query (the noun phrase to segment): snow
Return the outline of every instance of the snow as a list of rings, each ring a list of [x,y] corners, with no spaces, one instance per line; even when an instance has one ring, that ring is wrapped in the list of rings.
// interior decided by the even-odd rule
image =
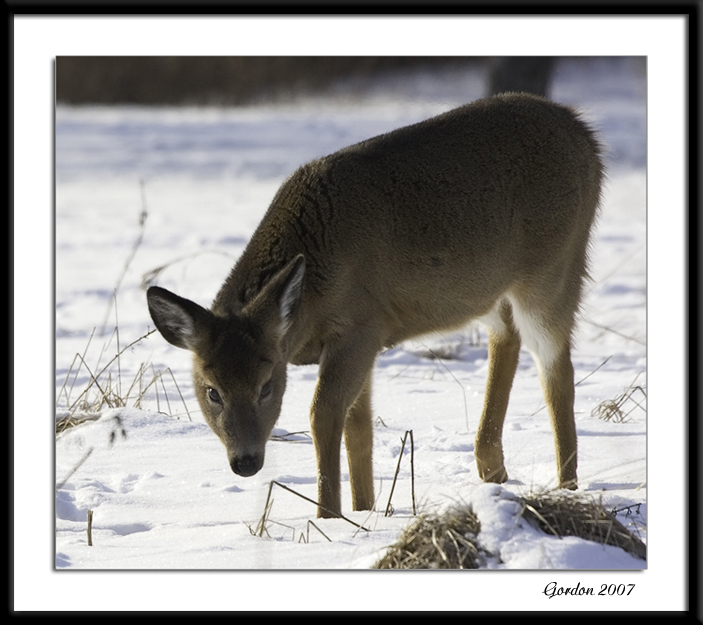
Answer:
[[[160,273],[156,282],[203,303],[210,302],[284,176],[304,160],[461,103],[454,92],[439,103],[403,92],[354,104],[317,102],[239,111],[204,110],[66,109],[57,110],[56,239],[56,382],[57,398],[75,353],[83,353],[94,327],[100,329],[108,312],[114,287],[137,235],[143,179],[148,213],[144,238],[117,295],[121,346],[142,335],[150,324],[140,284],[143,274],[175,259],[182,259]],[[144,361],[174,373],[194,421],[185,414],[169,376],[164,379],[176,418],[160,414],[153,395],[138,409],[104,411],[99,420],[67,432],[56,440],[56,483],[67,480],[56,492],[56,568],[59,575],[86,569],[365,569],[412,519],[407,447],[393,498],[394,516],[351,512],[347,481],[343,482],[345,515],[372,530],[363,532],[342,520],[316,520],[311,504],[276,488],[270,518],[284,525],[270,527],[271,538],[254,537],[248,529],[260,520],[271,479],[309,496],[316,494],[313,446],[305,434],[269,442],[265,470],[246,481],[229,472],[221,446],[201,420],[189,381],[189,357],[154,334],[120,357],[120,379],[128,385]],[[634,569],[643,566],[619,550],[574,539],[558,540],[512,524],[512,496],[554,487],[553,444],[530,354],[522,354],[505,429],[506,461],[511,480],[503,486],[484,485],[477,479],[472,449],[486,372],[485,347],[455,336],[403,346],[380,357],[375,374],[374,410],[378,417],[374,462],[380,510],[385,507],[404,432],[414,430],[415,490],[420,509],[434,509],[469,500],[487,527],[480,539],[501,558],[498,568],[536,569]],[[554,97],[584,107],[610,146],[610,179],[593,251],[594,282],[588,293],[574,357],[577,397],[581,489],[619,507],[641,502],[638,516],[622,519],[647,537],[646,414],[635,408],[628,423],[605,422],[590,416],[592,407],[625,391],[634,382],[646,388],[645,143],[644,75],[625,63],[615,66],[561,67]],[[315,381],[315,366],[290,369],[288,389],[277,434],[308,430],[307,411]],[[115,351],[113,308],[106,333],[92,337],[86,363],[106,362]],[[277,585],[274,609],[312,608],[285,585]],[[135,572],[131,596],[112,596],[106,586],[103,600],[113,606],[151,592]],[[461,359],[435,362],[421,356],[426,346],[448,345]],[[575,577],[540,576],[532,585],[541,587],[556,578],[562,586],[575,586]],[[578,579],[590,586],[621,577],[612,572],[594,578],[583,573]],[[94,510],[93,547],[86,546],[86,510]],[[438,90],[421,76],[409,93],[426,94]],[[463,99],[481,96],[481,84],[471,77]],[[322,583],[323,573],[304,577],[306,586]],[[178,607],[187,598],[169,593],[169,606]],[[457,586],[456,578],[443,576],[447,593]],[[310,519],[332,539],[331,543],[307,524]],[[603,609],[632,609],[602,601]],[[337,605],[354,606],[353,599],[342,599]],[[484,578],[474,576],[476,594]],[[88,459],[70,474],[89,449]]]

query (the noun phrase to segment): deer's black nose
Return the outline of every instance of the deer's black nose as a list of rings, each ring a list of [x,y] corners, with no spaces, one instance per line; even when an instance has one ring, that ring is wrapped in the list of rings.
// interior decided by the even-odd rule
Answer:
[[[262,463],[258,456],[245,455],[247,456],[236,457],[231,460],[230,465],[233,472],[241,476],[246,477],[254,475],[261,469]]]

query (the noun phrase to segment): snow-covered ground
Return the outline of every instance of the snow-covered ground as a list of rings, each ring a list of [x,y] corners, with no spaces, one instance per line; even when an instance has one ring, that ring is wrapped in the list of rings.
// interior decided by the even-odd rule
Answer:
[[[315,520],[315,506],[276,486],[267,537],[251,535],[263,514],[271,479],[314,499],[316,467],[307,417],[318,368],[290,366],[288,389],[263,471],[246,480],[231,473],[221,443],[204,423],[191,387],[189,354],[170,346],[155,332],[125,351],[101,378],[102,385],[130,398],[127,408],[101,411],[101,419],[62,433],[56,440],[56,569],[340,569],[369,567],[412,520],[410,449],[406,444],[392,502],[395,514],[384,517],[405,431],[413,431],[415,498],[421,511],[469,501],[486,521],[497,569],[640,569],[647,565],[617,548],[545,536],[517,527],[500,503],[506,497],[555,488],[553,441],[534,364],[528,352],[522,352],[503,437],[510,481],[501,487],[482,486],[475,467],[473,443],[486,380],[485,333],[471,329],[453,336],[420,340],[392,349],[378,358],[374,381],[375,446],[374,455],[377,513],[353,513],[343,460],[343,509],[349,519],[370,529],[366,532],[343,520]],[[246,109],[61,108],[56,112],[56,374],[57,416],[61,416],[87,385],[89,372],[97,373],[120,349],[152,329],[142,284],[145,278],[204,304],[210,303],[283,179],[300,164],[354,142],[433,115],[483,95],[484,76],[480,71],[451,75],[416,75],[385,90],[380,86],[352,100],[341,97]],[[608,508],[625,509],[620,520],[647,541],[646,292],[646,220],[645,187],[646,126],[644,62],[638,59],[563,61],[555,74],[553,98],[582,108],[607,144],[609,177],[593,248],[593,283],[589,286],[574,350],[580,491],[602,498]],[[592,417],[593,408],[629,390],[640,386],[623,408],[630,413],[624,423]],[[165,370],[160,382],[148,389],[135,409],[139,389]],[[438,361],[426,358],[427,348],[446,350],[451,357]],[[87,510],[93,510],[92,547],[87,544]],[[122,279],[122,272],[142,231],[144,236]],[[330,540],[308,525],[311,519]],[[143,208],[147,214],[142,230],[139,221]]]

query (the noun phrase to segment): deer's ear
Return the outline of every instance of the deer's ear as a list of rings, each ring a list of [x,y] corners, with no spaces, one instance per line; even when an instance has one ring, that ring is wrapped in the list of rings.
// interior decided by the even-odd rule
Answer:
[[[147,298],[150,315],[160,333],[168,342],[177,347],[194,351],[206,336],[207,329],[211,323],[212,313],[194,302],[179,296],[163,288],[154,286],[147,289]]]
[[[247,307],[249,313],[261,323],[280,338],[284,337],[290,328],[297,312],[302,293],[303,282],[305,273],[305,259],[303,255],[298,255],[274,276]]]
[[[305,272],[305,259],[303,255],[298,255],[282,272],[286,273],[278,299],[281,322],[280,332],[282,336],[287,333],[297,312],[298,306],[302,293],[303,280]]]

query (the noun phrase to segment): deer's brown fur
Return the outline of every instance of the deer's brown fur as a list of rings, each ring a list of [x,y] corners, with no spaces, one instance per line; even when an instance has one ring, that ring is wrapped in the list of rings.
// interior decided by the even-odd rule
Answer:
[[[205,418],[225,445],[233,472],[246,476],[256,473],[263,464],[265,444],[280,413],[288,364],[319,363],[319,378],[311,406],[310,419],[318,469],[319,516],[341,514],[340,447],[343,436],[349,459],[353,509],[359,510],[373,507],[371,392],[372,367],[379,350],[418,335],[455,329],[477,318],[489,327],[489,369],[485,402],[476,438],[475,454],[481,479],[500,482],[507,479],[502,450],[502,429],[521,343],[531,351],[537,364],[554,432],[559,486],[577,487],[573,370],[570,355],[572,331],[587,271],[589,237],[599,202],[603,172],[598,140],[571,109],[535,96],[508,94],[478,101],[423,122],[364,141],[301,167],[282,185],[254,235],[208,310],[156,286],[147,291],[153,322],[169,342],[194,351],[194,385]]]

